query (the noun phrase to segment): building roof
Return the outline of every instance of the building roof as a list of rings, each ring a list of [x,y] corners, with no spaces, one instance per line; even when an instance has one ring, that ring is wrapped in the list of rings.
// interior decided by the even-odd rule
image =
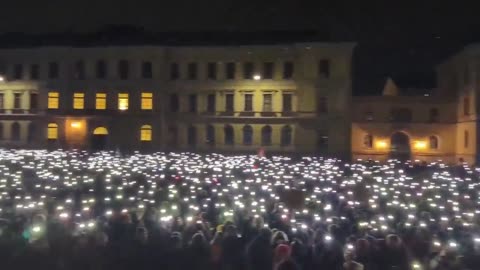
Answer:
[[[392,79],[393,78],[388,77],[385,83],[384,87],[383,92],[382,91],[383,96],[398,96],[399,94],[399,89],[398,87]]]
[[[128,26],[113,26],[98,32],[92,33],[70,33],[72,32],[49,34],[39,34],[7,33],[0,36],[0,48],[20,48],[54,46],[64,46],[81,47],[104,46],[159,45],[168,46],[227,46],[250,45],[268,45],[296,43],[321,42],[341,42],[340,40],[334,41],[327,34],[316,31],[273,31],[251,32],[225,31],[183,32],[168,32],[154,33],[145,31],[136,27]]]

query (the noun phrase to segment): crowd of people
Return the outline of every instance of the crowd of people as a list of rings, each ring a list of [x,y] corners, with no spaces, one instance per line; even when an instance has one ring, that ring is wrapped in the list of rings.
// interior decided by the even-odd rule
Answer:
[[[339,269],[392,270],[429,269],[433,270],[480,269],[480,169],[463,165],[450,166],[441,163],[356,161],[351,163],[321,157],[249,156],[229,156],[217,154],[165,153],[120,155],[114,152],[89,153],[81,151],[0,150],[0,260],[2,269],[89,269],[274,270],[335,270]]]

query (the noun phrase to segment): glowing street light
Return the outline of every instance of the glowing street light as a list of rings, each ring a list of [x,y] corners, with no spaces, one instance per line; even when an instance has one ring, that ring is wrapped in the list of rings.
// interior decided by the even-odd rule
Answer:
[[[257,81],[260,80],[261,80],[261,76],[257,74],[253,76],[253,79]]]

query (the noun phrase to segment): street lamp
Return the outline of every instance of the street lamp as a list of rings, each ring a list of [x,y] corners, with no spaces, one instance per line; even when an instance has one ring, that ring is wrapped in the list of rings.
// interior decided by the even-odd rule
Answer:
[[[3,76],[0,76],[0,82],[4,82],[5,80]]]
[[[259,80],[261,79],[261,76],[257,74],[253,76],[253,79],[258,81]]]

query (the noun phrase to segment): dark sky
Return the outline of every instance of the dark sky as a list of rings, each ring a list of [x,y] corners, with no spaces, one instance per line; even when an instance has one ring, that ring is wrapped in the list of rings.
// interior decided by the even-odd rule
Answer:
[[[15,32],[44,33],[70,31],[79,32],[97,31],[106,25],[127,24],[141,26],[151,31],[239,30],[244,31],[277,30],[316,30],[329,32],[333,38],[356,40],[358,44],[354,60],[354,91],[361,94],[378,92],[385,76],[392,76],[405,86],[432,86],[434,81],[432,70],[433,65],[479,35],[480,15],[474,1],[438,1],[408,0],[398,1],[382,0],[378,1],[358,0],[354,1],[338,0],[334,1],[268,0],[249,1],[207,0],[144,1],[140,0],[87,0],[79,1],[57,0],[16,0],[2,3],[0,21],[0,32]]]

